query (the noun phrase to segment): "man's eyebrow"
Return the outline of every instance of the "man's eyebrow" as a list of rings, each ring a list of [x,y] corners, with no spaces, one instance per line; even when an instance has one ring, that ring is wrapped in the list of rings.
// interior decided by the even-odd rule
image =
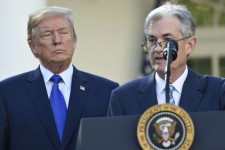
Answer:
[[[162,34],[162,37],[168,37],[169,36],[174,37],[174,35],[170,33],[166,33]],[[148,38],[156,38],[156,36],[151,34],[150,35],[149,33]]]
[[[151,34],[150,35],[149,33],[148,38],[155,38],[155,36]]]
[[[166,33],[162,35],[164,36],[162,37],[172,36],[172,37],[174,36],[170,33]]]

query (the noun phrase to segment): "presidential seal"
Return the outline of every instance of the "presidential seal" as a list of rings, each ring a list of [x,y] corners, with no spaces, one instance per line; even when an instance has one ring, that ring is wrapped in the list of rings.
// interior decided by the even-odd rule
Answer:
[[[139,120],[137,128],[137,133],[138,141],[143,150],[186,150],[190,149],[191,146],[194,139],[194,126],[192,121],[189,115],[185,110],[180,107],[174,105],[168,104],[159,104],[161,105],[156,105],[146,110],[142,115]]]

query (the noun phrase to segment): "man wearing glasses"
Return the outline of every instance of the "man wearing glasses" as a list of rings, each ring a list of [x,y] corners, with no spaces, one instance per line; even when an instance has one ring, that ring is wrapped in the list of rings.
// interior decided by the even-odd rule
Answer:
[[[177,58],[171,63],[169,83],[173,88],[172,92],[173,100],[173,104],[181,107],[188,112],[205,111],[212,111],[223,110],[225,109],[224,86],[224,79],[215,77],[198,75],[187,66],[187,62],[189,55],[191,55],[196,45],[196,39],[195,32],[196,24],[194,18],[184,5],[174,5],[168,2],[150,12],[145,21],[144,31],[146,35],[147,39],[142,45],[145,51],[149,52],[150,63],[154,71],[148,76],[129,82],[114,90],[111,95],[108,114],[109,116],[128,115],[140,115],[147,109],[152,106],[166,103],[165,84],[165,75],[166,61],[163,57],[163,52],[167,45],[167,40],[175,40],[178,44]]]

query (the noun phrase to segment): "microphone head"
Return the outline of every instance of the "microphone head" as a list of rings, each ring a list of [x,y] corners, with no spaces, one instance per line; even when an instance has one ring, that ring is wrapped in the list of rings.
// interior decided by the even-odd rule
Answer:
[[[167,54],[169,49],[171,51],[172,61],[174,61],[177,57],[178,45],[177,41],[171,39],[169,40],[168,41],[167,46],[164,50],[163,55],[163,57],[166,61],[167,58]]]

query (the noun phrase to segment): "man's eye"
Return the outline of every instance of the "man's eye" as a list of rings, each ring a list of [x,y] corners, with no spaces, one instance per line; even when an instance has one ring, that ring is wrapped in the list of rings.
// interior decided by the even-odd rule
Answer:
[[[52,35],[50,34],[44,34],[43,36],[45,37],[50,36]]]
[[[166,41],[173,40],[171,38],[167,38],[163,39]]]
[[[155,43],[157,40],[153,38],[150,38],[149,41],[151,43]]]
[[[45,33],[41,36],[43,37],[47,37],[51,36],[51,33]]]
[[[60,34],[68,34],[68,32],[66,31],[61,31]]]

